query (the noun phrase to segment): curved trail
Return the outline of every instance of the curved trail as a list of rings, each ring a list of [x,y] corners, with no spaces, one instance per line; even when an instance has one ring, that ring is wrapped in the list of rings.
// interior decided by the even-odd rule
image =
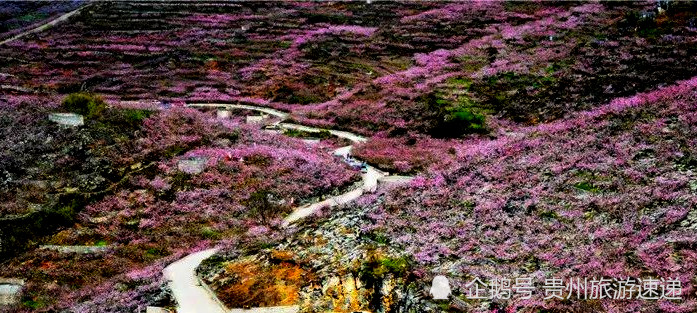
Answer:
[[[371,192],[376,190],[378,179],[388,174],[368,165],[366,173],[362,173],[363,184],[362,188],[358,188],[328,199],[296,208],[292,213],[285,217],[283,226],[286,227],[299,220],[311,215],[325,207],[331,207],[348,203],[358,198],[366,191]],[[342,138],[347,139],[355,143],[367,141],[368,138],[345,131],[334,130],[283,122],[278,124],[279,128],[299,130],[309,132],[316,132],[327,131],[333,135]],[[278,117],[286,120],[290,114],[278,110],[250,105],[211,103],[194,103],[187,106],[202,108],[208,107],[232,109],[243,109],[257,111]],[[333,154],[345,157],[351,153],[352,145],[334,150]]]
[[[190,312],[213,313],[226,313],[227,311],[214,294],[209,293],[200,283],[196,275],[195,270],[201,262],[216,253],[218,249],[210,249],[191,254],[167,266],[163,271],[164,277],[168,280],[173,296],[176,300],[178,313]]]
[[[255,111],[264,113],[278,117],[284,120],[288,118],[290,114],[279,110],[263,107],[251,105],[216,103],[195,103],[186,105],[189,107],[198,108],[214,108],[237,109],[242,109]],[[279,126],[288,129],[292,129],[310,132],[314,132],[327,131],[333,135],[342,138],[347,139],[353,142],[364,142],[368,140],[365,137],[346,131],[335,130],[308,126],[291,123],[280,123]]]
[[[262,313],[267,312],[297,312],[299,307],[256,308],[248,310],[238,310],[226,311],[225,307],[207,287],[201,285],[196,275],[195,270],[202,261],[215,253],[218,249],[210,249],[194,253],[167,266],[164,271],[164,275],[167,279],[177,303],[177,313],[199,313],[246,312]],[[379,178],[387,176],[388,174],[368,165],[367,171],[362,174],[363,183],[361,187],[321,201],[296,208],[293,212],[284,218],[283,226],[287,227],[295,222],[311,215],[324,208],[348,203],[358,198],[365,192],[372,192],[376,190]],[[232,109],[245,109],[264,113],[278,117],[284,120],[288,118],[289,114],[278,110],[250,105],[234,104],[196,103],[187,106],[202,108],[208,107]],[[365,137],[348,132],[307,126],[290,123],[278,123],[279,127],[286,129],[292,129],[311,132],[329,131],[332,135],[350,140],[355,143],[368,141]],[[350,153],[352,146],[350,145],[333,150],[333,154],[345,157]]]
[[[187,105],[187,107],[202,108],[217,108],[238,109],[242,109],[256,111],[276,116],[283,119],[287,119],[290,114],[276,109],[258,106],[252,105],[235,104],[215,103],[193,103]]]
[[[0,42],[0,46],[10,42],[14,41],[31,34],[40,32],[45,30],[57,24],[66,20],[72,16],[85,8],[90,6],[92,4],[90,3],[64,14],[39,26],[29,30],[20,33],[14,36],[4,40]]]

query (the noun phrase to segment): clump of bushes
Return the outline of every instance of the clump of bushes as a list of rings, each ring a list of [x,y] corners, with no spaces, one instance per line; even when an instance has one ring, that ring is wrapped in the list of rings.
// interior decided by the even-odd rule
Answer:
[[[462,98],[455,100],[447,99],[437,92],[432,92],[422,97],[421,101],[425,104],[427,111],[427,117],[429,120],[427,124],[427,132],[431,135],[438,138],[450,138],[459,137],[465,134],[478,133],[482,133],[486,131],[485,116],[477,112],[469,98]]]
[[[299,104],[303,105],[325,101],[329,98],[321,92],[323,91],[318,87],[311,87],[314,86],[321,86],[327,83],[326,79],[317,76],[308,76],[298,81],[291,81],[278,83],[270,86],[267,95],[272,101],[281,102],[292,104]]]
[[[287,129],[284,131],[284,135],[291,137],[300,138],[310,138],[327,139],[333,136],[331,134],[330,132],[326,130],[322,130],[318,132],[310,132],[301,130],[293,129]]]
[[[376,251],[369,252],[369,254],[367,259],[361,265],[359,272],[360,277],[367,282],[379,280],[385,277],[385,275],[390,274],[401,276],[407,273],[411,267],[409,259],[405,257],[392,257],[386,256]]]
[[[105,111],[101,117],[101,121],[108,126],[115,127],[125,130],[135,131],[141,128],[145,119],[149,118],[155,112],[141,109],[119,108],[115,108]]]
[[[247,205],[251,212],[257,215],[260,219],[262,223],[266,224],[267,222],[277,210],[276,205],[270,200],[274,197],[270,192],[263,190],[253,192],[247,200]]]
[[[485,119],[484,115],[472,111],[471,109],[463,107],[457,107],[449,110],[449,112],[445,115],[444,122],[441,123],[441,127],[446,131],[450,131],[456,134],[473,133],[478,133],[485,130]]]
[[[107,106],[105,101],[99,96],[91,93],[83,92],[79,92],[77,93],[73,93],[67,96],[63,101],[61,105],[62,109],[68,112],[80,114],[88,118],[92,118],[99,117],[106,108]]]

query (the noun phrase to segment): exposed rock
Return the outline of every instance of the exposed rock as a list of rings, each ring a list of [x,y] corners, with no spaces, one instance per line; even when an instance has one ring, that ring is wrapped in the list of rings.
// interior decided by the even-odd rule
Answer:
[[[263,122],[268,116],[264,115],[261,115],[257,116],[246,116],[246,123],[249,124],[258,124]]]
[[[0,278],[0,306],[14,305],[19,301],[24,281],[20,279]]]
[[[309,145],[316,145],[320,143],[320,139],[314,138],[307,138],[302,140]]]
[[[151,306],[147,306],[149,307],[146,307],[146,313],[169,313],[170,311],[166,309],[158,307]]]
[[[220,109],[218,110],[217,111],[217,118],[220,119],[229,119],[231,115],[231,111],[230,110]]]
[[[84,125],[84,120],[83,116],[78,114],[72,113],[50,113],[48,119],[62,126],[67,126],[71,127]]]
[[[406,258],[397,251],[384,244],[378,244],[361,231],[361,226],[370,208],[353,206],[333,209],[331,218],[313,222],[311,220],[289,231],[293,232],[284,241],[264,250],[239,254],[233,253],[226,256],[217,256],[208,264],[203,264],[200,268],[205,281],[210,281],[213,288],[231,283],[222,274],[226,265],[254,258],[257,265],[278,262],[292,262],[299,265],[310,274],[311,280],[300,289],[298,302],[299,312],[361,312],[384,313],[410,313],[433,312],[439,306],[431,300],[424,298],[423,294],[427,287],[425,283],[414,281],[407,269],[401,271],[393,265],[387,266],[383,264]]]
[[[98,253],[102,253],[108,250],[110,248],[107,246],[72,246],[50,245],[42,245],[39,249],[52,250],[62,253],[74,253],[83,254]]]
[[[198,174],[204,171],[207,166],[208,159],[204,158],[192,158],[190,159],[180,160],[178,164],[178,169],[183,172],[189,174]]]

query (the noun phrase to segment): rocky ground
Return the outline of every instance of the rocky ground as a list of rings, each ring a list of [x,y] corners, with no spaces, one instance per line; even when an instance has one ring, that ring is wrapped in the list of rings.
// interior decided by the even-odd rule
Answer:
[[[436,310],[437,305],[428,300],[427,288],[410,273],[412,264],[408,256],[377,238],[372,238],[361,229],[371,209],[369,204],[364,206],[358,205],[349,205],[334,209],[330,213],[326,211],[297,226],[272,243],[259,247],[242,247],[220,252],[217,256],[206,260],[198,269],[201,277],[211,285],[228,307],[248,307],[299,304],[302,312],[341,312],[358,311],[381,312],[426,312]],[[285,271],[271,271],[267,280],[256,270],[246,275],[254,275],[254,283],[240,283],[248,279],[237,267],[241,264],[272,269],[276,268],[293,269],[298,273],[290,274]],[[284,291],[290,294],[297,293],[297,297],[284,298],[285,293],[274,289],[268,280],[294,289]],[[359,203],[370,203],[383,195],[370,195],[359,199]],[[263,295],[250,301],[249,296],[264,288],[270,288]]]

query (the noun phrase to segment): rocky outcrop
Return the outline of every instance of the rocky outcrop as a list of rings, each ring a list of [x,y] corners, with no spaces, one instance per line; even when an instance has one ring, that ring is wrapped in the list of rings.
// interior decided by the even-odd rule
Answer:
[[[306,274],[305,284],[299,289],[297,304],[301,313],[319,312],[417,313],[434,311],[437,307],[427,295],[428,285],[416,279],[411,273],[411,262],[408,256],[401,255],[398,251],[376,241],[361,231],[360,226],[370,208],[358,206],[332,208],[332,219],[313,218],[288,230],[290,235],[281,242],[277,242],[264,249],[244,252],[224,252],[206,262],[199,268],[200,274],[218,293],[232,282],[239,281],[240,277],[231,277],[225,270],[245,262],[261,268],[283,263],[299,265]]]
[[[19,302],[20,297],[23,285],[25,284],[24,280],[20,279],[4,278],[0,278],[0,309],[3,306],[10,306],[15,304]]]
[[[403,282],[396,279],[391,275],[373,282],[369,282],[355,276],[352,272],[344,275],[328,276],[322,284],[304,289],[301,293],[303,297],[301,303],[301,312],[379,312],[383,313],[390,312],[397,312],[397,306],[405,295],[396,287]]]

